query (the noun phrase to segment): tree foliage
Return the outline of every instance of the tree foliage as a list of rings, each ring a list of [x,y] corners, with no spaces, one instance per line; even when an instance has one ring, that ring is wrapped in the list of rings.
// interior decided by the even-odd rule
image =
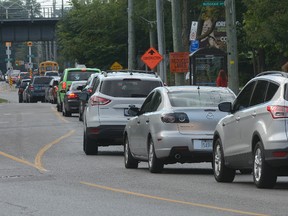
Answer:
[[[264,60],[266,68],[271,69],[269,68],[279,69],[284,56],[288,57],[288,42],[287,31],[288,15],[286,12],[288,9],[288,1],[284,0],[243,0],[243,2],[247,8],[247,11],[244,15],[244,20],[243,22],[246,35],[247,42],[251,49],[259,51],[261,49],[265,53]],[[279,58],[275,57],[278,56]]]

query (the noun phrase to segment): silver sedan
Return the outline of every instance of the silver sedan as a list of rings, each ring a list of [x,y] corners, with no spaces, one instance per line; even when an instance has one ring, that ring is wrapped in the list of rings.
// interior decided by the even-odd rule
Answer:
[[[227,114],[218,110],[218,104],[224,101],[234,101],[235,95],[229,88],[202,86],[173,86],[171,87],[160,87],[156,88],[148,95],[140,109],[132,107],[128,110],[129,114],[133,116],[128,122],[124,131],[124,146],[125,168],[137,168],[140,161],[148,161],[148,165],[150,172],[154,173],[161,172],[165,164],[184,163],[212,162],[212,141],[215,128],[219,120]]]

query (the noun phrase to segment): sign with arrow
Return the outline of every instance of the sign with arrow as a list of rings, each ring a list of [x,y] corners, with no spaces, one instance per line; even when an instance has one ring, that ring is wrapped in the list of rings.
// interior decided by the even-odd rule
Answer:
[[[152,48],[150,48],[145,52],[141,58],[141,59],[151,70],[155,68],[162,60],[163,58],[161,54],[159,54],[157,50],[151,47]]]

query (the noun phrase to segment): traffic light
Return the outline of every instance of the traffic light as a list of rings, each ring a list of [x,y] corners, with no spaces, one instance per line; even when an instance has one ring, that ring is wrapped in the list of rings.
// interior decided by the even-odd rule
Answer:
[[[28,43],[27,41],[27,46],[31,47],[33,44],[30,40]]]
[[[15,62],[15,66],[19,66],[19,61],[16,60]]]

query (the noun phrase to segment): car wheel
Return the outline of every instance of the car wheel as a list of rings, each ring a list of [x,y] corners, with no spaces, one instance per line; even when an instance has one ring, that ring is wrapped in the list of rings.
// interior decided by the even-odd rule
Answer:
[[[138,168],[138,162],[132,155],[130,150],[128,137],[126,135],[124,146],[124,157],[125,167],[128,168]]]
[[[87,135],[85,131],[84,130],[83,141],[83,149],[86,155],[97,155],[98,153],[98,147],[96,143],[90,138]]]
[[[82,110],[81,102],[80,101],[79,110],[79,121],[83,121]]]
[[[270,166],[265,162],[264,149],[261,141],[260,141],[256,144],[254,152],[253,175],[253,179],[255,184],[258,188],[273,188],[277,180],[277,176],[276,174]]]
[[[62,112],[63,116],[70,117],[71,116],[71,112],[67,111],[65,107],[64,102],[62,104]]]
[[[158,173],[162,172],[162,170],[164,166],[163,162],[158,159],[155,154],[154,144],[152,139],[151,137],[149,141],[148,158],[148,163],[149,171],[152,173]]]
[[[213,166],[214,176],[217,182],[233,182],[233,181],[235,177],[235,170],[227,167],[225,165],[223,151],[221,143],[221,140],[218,138],[213,149]]]

